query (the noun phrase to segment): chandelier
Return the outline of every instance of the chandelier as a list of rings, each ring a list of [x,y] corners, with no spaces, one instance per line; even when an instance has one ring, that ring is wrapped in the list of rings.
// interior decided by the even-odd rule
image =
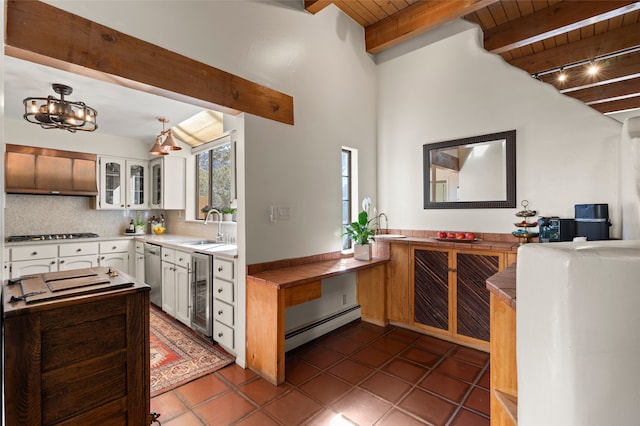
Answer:
[[[76,102],[65,100],[65,96],[71,94],[73,90],[71,87],[61,84],[52,84],[53,91],[60,95],[60,99],[50,96],[43,98],[28,97],[23,100],[25,111],[23,118],[29,122],[40,125],[43,129],[64,129],[74,133],[79,130],[82,131],[95,131],[98,127],[96,121],[97,111],[87,105],[83,102]]]
[[[169,120],[165,118],[157,118],[162,124],[162,130],[160,134],[156,136],[155,142],[152,147],[149,153],[153,155],[168,155],[170,151],[179,150],[183,149],[181,147],[175,139],[172,134],[171,129],[165,130],[165,124],[169,122]]]

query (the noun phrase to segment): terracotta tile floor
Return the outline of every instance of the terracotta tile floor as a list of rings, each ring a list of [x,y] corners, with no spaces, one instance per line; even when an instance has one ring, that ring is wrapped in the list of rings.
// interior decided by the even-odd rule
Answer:
[[[431,425],[466,426],[489,425],[489,354],[393,326],[380,327],[359,321],[355,321],[290,352],[286,355],[286,382],[276,388],[249,370],[232,365],[151,399],[151,409],[161,414],[160,420],[163,426],[218,425]]]

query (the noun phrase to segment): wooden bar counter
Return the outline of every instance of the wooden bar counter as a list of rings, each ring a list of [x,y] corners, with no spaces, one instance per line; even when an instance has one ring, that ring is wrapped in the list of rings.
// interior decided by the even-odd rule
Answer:
[[[386,320],[385,285],[385,270],[389,259],[380,257],[367,261],[355,260],[351,257],[328,260],[281,268],[251,274],[247,276],[247,363],[249,367],[274,385],[283,384],[285,376],[285,308],[321,297],[321,284],[323,279],[343,274],[355,272],[357,297],[361,308],[363,320],[384,326]]]
[[[486,286],[490,293],[490,318],[491,330],[490,353],[491,384],[490,417],[492,426],[510,426],[517,425],[517,387],[516,340],[516,264],[513,264],[486,280]]]
[[[6,282],[3,286],[3,294],[5,409],[6,425],[98,424],[139,426],[150,424],[149,287],[127,275],[98,267],[86,270],[97,278],[104,277],[101,284],[79,288],[76,281],[67,281],[69,290],[52,293],[49,299],[43,300],[44,291],[26,293],[27,301],[21,300],[26,284]],[[64,286],[65,282],[60,277],[61,272],[54,272],[48,282],[46,277],[41,280],[50,288]]]

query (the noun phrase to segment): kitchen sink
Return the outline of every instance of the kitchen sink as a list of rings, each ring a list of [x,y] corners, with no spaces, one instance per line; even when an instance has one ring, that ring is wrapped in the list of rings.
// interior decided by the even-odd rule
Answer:
[[[188,241],[182,242],[182,244],[192,246],[213,245],[220,244],[224,244],[215,240],[197,240],[195,241]]]

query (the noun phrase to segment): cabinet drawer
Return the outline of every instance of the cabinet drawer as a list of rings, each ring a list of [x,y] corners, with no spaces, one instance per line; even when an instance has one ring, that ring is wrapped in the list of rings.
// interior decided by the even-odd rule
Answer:
[[[188,253],[183,252],[179,251],[175,251],[175,260],[174,260],[176,265],[181,266],[188,269],[190,268],[191,259],[191,255]],[[164,258],[163,256],[163,260],[165,260]]]
[[[214,321],[214,340],[223,346],[230,349],[234,349],[234,329],[223,324],[218,321]]]
[[[120,241],[108,241],[100,242],[100,245],[99,249],[101,254],[121,252],[127,252],[129,249],[130,240],[124,240]]]
[[[43,245],[39,246],[11,247],[11,261],[18,261],[36,259],[55,258],[57,257],[58,247],[57,245]]]
[[[233,306],[219,300],[214,300],[214,316],[215,320],[232,327],[234,324],[234,317]]]
[[[62,257],[74,256],[89,255],[98,254],[99,246],[98,242],[90,242],[86,243],[60,244],[59,247],[59,256]]]
[[[219,278],[214,278],[214,298],[221,300],[228,303],[233,304],[234,302],[234,292],[233,283],[228,281],[217,279]]]
[[[144,244],[143,242],[135,241],[135,252],[143,254],[144,252]]]
[[[161,249],[161,260],[166,262],[175,263],[176,250],[172,249],[163,247]]]
[[[217,277],[229,280],[234,280],[234,263],[232,260],[222,259],[218,257],[215,257],[214,266],[214,275]]]

